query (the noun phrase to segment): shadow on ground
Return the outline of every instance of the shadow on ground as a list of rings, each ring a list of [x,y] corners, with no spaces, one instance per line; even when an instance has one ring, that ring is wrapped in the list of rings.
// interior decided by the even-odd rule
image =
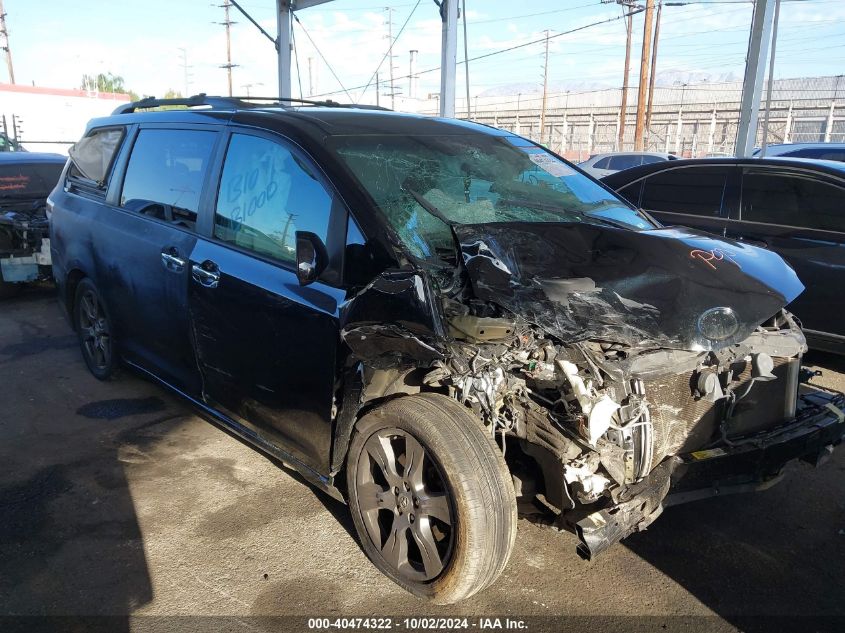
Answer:
[[[110,614],[119,616],[109,622],[110,631],[130,630],[126,615],[153,598],[142,537],[119,451],[119,435],[131,431],[131,424],[148,424],[156,417],[172,415],[157,394],[158,390],[135,379],[120,385],[99,383],[85,372],[69,327],[63,323],[50,289],[34,288],[3,304],[0,313],[0,380],[3,392],[0,414],[0,462],[3,473],[0,482],[0,615],[71,615]],[[148,416],[138,415],[139,394],[142,407],[147,407]]]

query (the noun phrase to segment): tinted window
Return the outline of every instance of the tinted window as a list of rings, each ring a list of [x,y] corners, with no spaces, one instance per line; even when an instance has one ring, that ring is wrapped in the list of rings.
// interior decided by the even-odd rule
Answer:
[[[64,165],[60,163],[0,163],[0,199],[29,198],[46,198],[58,181]]]
[[[639,166],[642,162],[642,157],[638,155],[618,155],[610,158],[610,169],[614,169],[619,171],[637,166]]]
[[[608,169],[610,161],[610,157],[606,157],[601,159],[594,163],[593,168],[600,169]]]
[[[642,186],[642,181],[637,181],[618,190],[617,193],[635,206],[639,206],[639,199]]]
[[[288,262],[295,262],[295,234],[297,230],[314,232],[325,241],[333,199],[317,179],[314,171],[297,155],[278,142],[244,134],[233,134],[227,151],[217,199],[214,233],[215,237],[255,252]]]
[[[204,177],[217,133],[208,131],[156,129],[152,130],[141,130],[134,144],[125,176],[121,198],[121,206],[144,214],[193,228],[196,219]]]
[[[93,131],[70,148],[69,155],[72,162],[68,176],[92,181],[102,188],[106,186],[112,163],[124,135],[124,128],[112,128]]]
[[[645,210],[664,211],[701,215],[718,216],[720,212],[727,178],[727,169],[720,167],[689,168],[669,169],[658,173],[645,180],[641,205]]]
[[[662,157],[650,155],[646,155],[642,157],[642,164],[651,164],[664,161]]]
[[[845,231],[845,190],[809,177],[752,171],[745,173],[743,179],[741,213],[742,220],[836,231]]]
[[[825,160],[845,161],[845,150],[833,150],[826,148],[807,148],[783,154],[785,156],[803,158],[809,158]]]

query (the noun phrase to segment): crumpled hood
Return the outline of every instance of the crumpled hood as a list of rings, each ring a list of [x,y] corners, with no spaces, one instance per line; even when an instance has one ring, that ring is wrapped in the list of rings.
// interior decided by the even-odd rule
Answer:
[[[465,264],[476,298],[496,303],[566,342],[596,339],[636,346],[699,350],[716,350],[746,339],[759,325],[793,300],[804,288],[793,270],[778,255],[767,250],[683,228],[667,228],[643,231],[588,224],[499,223],[455,226]],[[709,340],[702,331],[702,315],[714,308],[730,308],[739,324],[735,334],[723,340]]]

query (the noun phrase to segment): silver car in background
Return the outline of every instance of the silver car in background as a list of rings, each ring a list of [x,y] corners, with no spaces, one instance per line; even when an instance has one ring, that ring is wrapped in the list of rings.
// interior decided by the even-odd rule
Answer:
[[[597,154],[578,164],[579,167],[595,178],[599,179],[610,174],[637,166],[676,159],[677,157],[671,154],[652,152],[618,152],[614,153]]]

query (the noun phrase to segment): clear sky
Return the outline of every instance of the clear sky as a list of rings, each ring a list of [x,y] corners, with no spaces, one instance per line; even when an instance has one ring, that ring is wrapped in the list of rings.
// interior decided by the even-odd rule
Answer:
[[[79,87],[83,73],[111,72],[124,76],[127,87],[139,93],[162,95],[168,88],[185,91],[180,47],[186,49],[189,67],[189,92],[226,93],[226,72],[218,66],[226,61],[222,0],[73,0],[4,0],[17,82],[52,87]],[[304,94],[309,94],[308,58],[312,56],[317,94],[329,93],[338,100],[344,96],[331,68],[356,100],[369,81],[388,46],[385,5],[392,7],[393,35],[411,18],[395,46],[395,77],[408,75],[409,49],[419,49],[418,71],[439,66],[440,18],[433,0],[406,0],[382,5],[374,0],[338,0],[300,12],[295,34]],[[542,38],[546,28],[554,34],[604,20],[612,21],[550,40],[549,82],[555,90],[621,86],[624,61],[625,28],[619,5],[603,0],[538,0],[518,2],[467,0],[469,58]],[[684,5],[663,7],[657,77],[664,82],[741,77],[752,10],[748,0],[691,0]],[[784,0],[781,11],[775,78],[845,74],[845,0]],[[490,91],[513,93],[539,89],[542,82],[543,44],[535,44],[470,63],[471,96]],[[232,47],[234,93],[276,95],[275,48],[233,8]],[[274,0],[240,0],[240,4],[275,36]],[[635,15],[631,82],[636,82],[643,18]],[[439,91],[438,71],[420,75],[419,94]],[[459,65],[457,94],[464,94],[463,67]],[[374,103],[375,93],[371,87],[362,100]],[[383,82],[390,72],[385,61],[379,76]],[[407,79],[401,79],[396,88],[407,94]],[[294,69],[293,94],[299,95],[299,82]],[[5,65],[0,63],[0,81],[7,81]],[[459,38],[459,59],[463,59],[463,38]]]

